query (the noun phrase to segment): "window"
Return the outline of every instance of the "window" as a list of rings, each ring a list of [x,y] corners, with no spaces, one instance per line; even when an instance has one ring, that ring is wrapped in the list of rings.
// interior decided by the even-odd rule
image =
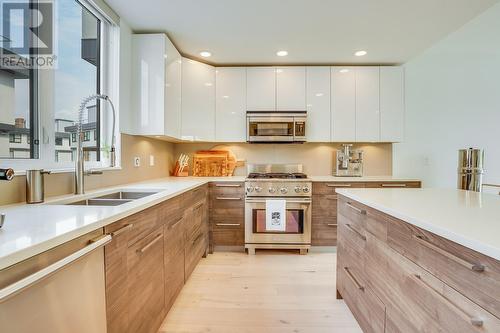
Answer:
[[[9,143],[20,143],[22,142],[22,138],[20,134],[10,134],[9,137]]]
[[[76,149],[77,133],[78,108],[83,98],[98,93],[106,93],[116,103],[115,93],[118,83],[113,80],[116,76],[118,63],[112,60],[118,57],[119,35],[117,25],[109,21],[116,18],[101,14],[100,10],[93,7],[94,1],[82,0],[53,0],[54,36],[53,53],[57,60],[53,68],[35,69],[15,69],[0,67],[0,96],[2,96],[0,111],[0,166],[14,167],[17,171],[32,168],[72,168]],[[84,144],[90,167],[105,167],[109,165],[109,154],[100,152],[111,143],[111,119],[108,105],[104,102],[94,101],[86,106],[83,116]],[[25,22],[22,15],[17,21],[21,30],[33,25],[31,21]],[[0,53],[9,51],[6,46],[0,37]],[[37,3],[39,0],[18,0],[22,2]],[[0,6],[7,2],[11,2],[16,0],[0,0]],[[0,35],[3,36],[3,24],[0,24]],[[11,53],[21,57],[18,53]]]
[[[83,141],[86,141],[84,142],[90,141],[90,131],[86,131],[85,130],[84,135]]]

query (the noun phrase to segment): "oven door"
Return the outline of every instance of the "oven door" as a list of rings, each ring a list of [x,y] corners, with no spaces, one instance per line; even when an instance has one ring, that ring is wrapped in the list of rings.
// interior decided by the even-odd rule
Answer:
[[[247,117],[247,142],[293,142],[294,140],[295,128],[294,117]]]
[[[286,220],[286,227],[284,232],[270,231],[266,230],[266,198],[247,198],[245,202],[245,244],[311,244],[311,198],[286,198],[286,209],[287,213]]]

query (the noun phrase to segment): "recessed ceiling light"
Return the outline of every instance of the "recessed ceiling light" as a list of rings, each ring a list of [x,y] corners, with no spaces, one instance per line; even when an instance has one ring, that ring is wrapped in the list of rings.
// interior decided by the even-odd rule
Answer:
[[[316,93],[315,96],[317,97],[321,97],[325,95],[322,93]]]
[[[356,51],[354,54],[354,55],[359,57],[361,56],[365,56],[367,53],[367,51],[363,50],[359,50],[361,51]]]
[[[288,54],[288,52],[284,50],[280,50],[282,51],[278,51],[276,54],[276,55],[281,57],[289,55]]]
[[[201,56],[207,58],[205,57],[209,57],[211,56],[211,52],[207,51],[201,51],[200,54]]]
[[[210,82],[206,82],[204,85],[208,87],[210,87],[214,85]]]
[[[342,69],[338,72],[343,73],[348,73],[349,71],[349,69]]]

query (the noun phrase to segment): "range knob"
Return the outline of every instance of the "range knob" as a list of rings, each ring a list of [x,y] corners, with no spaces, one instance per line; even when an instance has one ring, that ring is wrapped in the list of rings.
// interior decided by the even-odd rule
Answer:
[[[310,191],[310,190],[308,186],[304,186],[302,189],[303,192],[305,193],[309,193]]]
[[[296,193],[300,193],[302,189],[300,186],[295,186],[295,189],[294,189]]]
[[[272,194],[276,192],[276,189],[271,187],[267,190],[270,191],[268,192]]]
[[[254,191],[254,187],[252,186],[248,186],[247,188],[247,192],[253,192]]]
[[[262,188],[258,186],[255,186],[255,190],[258,194],[259,193],[262,191]]]
[[[288,192],[288,188],[284,187],[280,189],[280,191],[282,194],[286,194]]]

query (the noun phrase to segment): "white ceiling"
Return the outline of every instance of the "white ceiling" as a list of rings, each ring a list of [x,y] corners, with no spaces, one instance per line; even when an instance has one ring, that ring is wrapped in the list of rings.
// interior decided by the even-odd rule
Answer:
[[[108,4],[137,32],[166,32],[182,54],[198,59],[200,50],[209,50],[213,55],[207,61],[218,64],[273,64],[277,63],[330,64],[383,64],[404,63],[493,5],[500,0],[107,0]],[[353,51],[362,49],[367,50],[369,54],[360,58],[353,56]],[[286,57],[276,57],[277,50],[287,50],[290,54]]]

